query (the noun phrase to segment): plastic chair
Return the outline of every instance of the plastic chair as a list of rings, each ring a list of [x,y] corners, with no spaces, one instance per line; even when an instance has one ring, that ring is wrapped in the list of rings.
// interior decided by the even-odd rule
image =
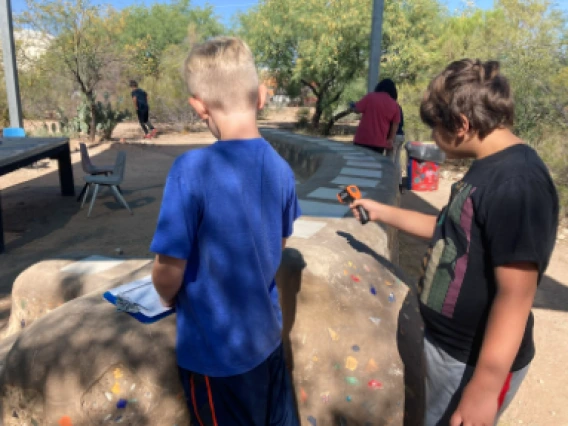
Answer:
[[[126,152],[120,151],[117,156],[116,162],[111,175],[86,175],[84,178],[87,183],[87,187],[84,196],[81,208],[83,208],[89,193],[91,185],[94,185],[94,192],[91,201],[88,213],[89,218],[99,191],[101,185],[109,187],[118,201],[132,214],[133,214],[128,204],[121,194],[118,188],[124,178],[126,158]]]
[[[81,164],[84,172],[89,175],[100,175],[102,174],[107,175],[113,172],[114,167],[113,165],[95,166],[92,162],[85,143],[80,143]],[[77,201],[78,201],[82,198],[89,184],[87,182],[78,196]]]
[[[26,136],[25,130],[22,128],[4,128],[3,131],[3,137],[6,138],[22,138]]]

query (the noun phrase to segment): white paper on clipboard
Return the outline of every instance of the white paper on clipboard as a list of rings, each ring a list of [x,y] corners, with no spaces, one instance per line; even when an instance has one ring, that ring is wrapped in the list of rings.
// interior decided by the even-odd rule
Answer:
[[[153,318],[173,310],[171,308],[165,307],[161,302],[160,298],[153,285],[150,275],[140,279],[118,287],[108,292],[116,298],[116,305],[118,309],[130,313],[139,313],[149,318]]]

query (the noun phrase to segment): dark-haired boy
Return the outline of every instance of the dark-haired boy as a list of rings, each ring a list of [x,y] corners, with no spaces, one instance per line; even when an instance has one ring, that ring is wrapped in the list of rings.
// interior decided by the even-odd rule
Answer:
[[[431,82],[421,104],[421,118],[433,131],[433,139],[450,158],[474,158],[473,164],[462,180],[454,184],[449,202],[438,217],[388,206],[368,200],[357,201],[352,205],[355,216],[359,205],[367,209],[371,219],[388,224],[413,235],[432,240],[423,264],[423,274],[419,284],[421,313],[425,323],[426,395],[425,426],[485,426],[494,424],[513,398],[525,376],[534,355],[532,303],[539,283],[547,267],[556,239],[559,208],[556,190],[546,167],[535,151],[513,134],[514,104],[507,79],[500,74],[498,62],[483,62],[467,59],[452,63]]]

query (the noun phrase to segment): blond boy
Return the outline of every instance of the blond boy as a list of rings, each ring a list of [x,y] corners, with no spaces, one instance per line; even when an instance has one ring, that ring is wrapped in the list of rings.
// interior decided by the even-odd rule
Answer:
[[[289,166],[260,135],[256,123],[256,112],[265,102],[265,90],[259,83],[252,53],[244,42],[236,38],[220,37],[196,46],[185,62],[186,79],[191,95],[189,102],[219,141],[210,146],[187,152],[176,160],[167,178],[161,210],[151,250],[157,254],[153,272],[154,285],[165,303],[177,307],[177,359],[193,425],[298,425],[292,386],[284,360],[281,335],[281,313],[274,279],[286,240],[292,233],[294,220],[300,215],[295,189],[295,178]]]

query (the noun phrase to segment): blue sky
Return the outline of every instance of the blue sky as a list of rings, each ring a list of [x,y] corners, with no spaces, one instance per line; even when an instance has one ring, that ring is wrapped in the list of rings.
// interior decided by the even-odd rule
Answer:
[[[202,6],[206,4],[211,4],[224,23],[229,25],[232,16],[236,13],[245,11],[258,2],[254,0],[193,0],[192,3],[197,6]],[[110,4],[117,8],[122,8],[137,3],[143,3],[149,5],[156,2],[155,0],[94,0],[98,3]],[[461,8],[465,4],[465,0],[441,0],[451,9]],[[18,13],[25,9],[25,0],[12,0],[13,13]],[[475,0],[475,4],[479,7],[484,8],[488,8],[492,6],[494,0]]]

